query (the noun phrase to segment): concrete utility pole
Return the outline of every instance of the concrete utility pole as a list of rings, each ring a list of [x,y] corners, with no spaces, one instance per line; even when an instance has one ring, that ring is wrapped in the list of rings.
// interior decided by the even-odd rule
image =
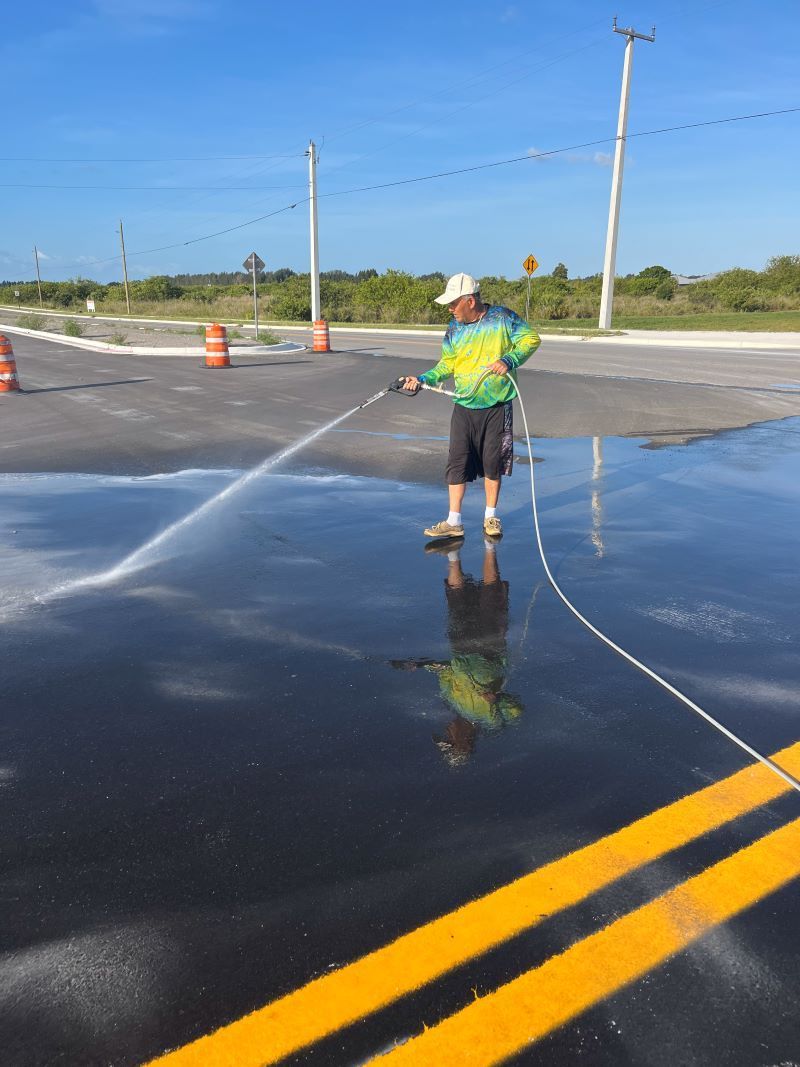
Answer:
[[[121,241],[121,245],[123,272],[125,295],[126,298],[127,312],[130,316],[131,313],[126,258],[122,220],[120,220],[119,227],[119,233]]]
[[[43,308],[43,302],[41,284],[39,262],[38,250],[36,246],[34,246],[34,251],[36,267],[38,291],[40,308]]]
[[[649,36],[638,33],[631,28],[622,29],[617,27],[617,20],[614,16],[613,25],[613,32],[623,35],[627,38],[624,61],[618,125],[612,179],[612,184],[603,274],[603,280],[599,320],[599,329],[609,329],[611,324],[619,218],[621,197],[629,98],[634,39],[639,39],[650,42],[655,41],[655,25]]]
[[[312,323],[321,319],[318,240],[317,200],[316,181],[316,151],[314,142],[310,140],[307,152],[309,159],[309,192],[310,214],[310,261],[311,283],[311,313]]]

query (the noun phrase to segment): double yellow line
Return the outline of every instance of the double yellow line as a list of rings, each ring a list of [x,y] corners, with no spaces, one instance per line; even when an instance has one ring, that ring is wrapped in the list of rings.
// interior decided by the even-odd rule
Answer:
[[[787,792],[791,788],[763,765],[757,764],[667,806],[594,843],[584,847],[403,936],[347,966],[315,980],[235,1022],[151,1062],[150,1067],[258,1067],[278,1061],[393,1002],[607,886],[618,879]],[[800,874],[800,818],[770,834],[509,983],[386,1054],[381,1060],[407,1064],[493,1064],[501,1061],[664,961],[702,935]],[[800,741],[772,757],[792,774],[800,773]]]

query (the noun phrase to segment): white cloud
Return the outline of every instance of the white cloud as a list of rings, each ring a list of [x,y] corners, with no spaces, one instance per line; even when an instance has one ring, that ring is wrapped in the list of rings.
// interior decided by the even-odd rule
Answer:
[[[503,11],[500,16],[500,22],[506,24],[517,20],[519,16],[519,8],[515,5],[508,5]]]
[[[542,154],[548,151],[537,147],[531,147],[527,149],[527,156],[534,158],[538,162],[544,162],[547,156]]]
[[[613,162],[613,156],[611,153],[598,151],[594,153],[593,160],[594,163],[600,166],[611,166]]]

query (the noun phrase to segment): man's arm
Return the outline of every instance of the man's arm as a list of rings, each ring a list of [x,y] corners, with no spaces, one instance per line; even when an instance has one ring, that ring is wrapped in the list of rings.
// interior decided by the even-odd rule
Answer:
[[[508,328],[511,347],[501,358],[501,362],[505,363],[509,371],[515,370],[529,359],[539,346],[542,341],[536,331],[513,311],[508,312]]]
[[[414,378],[407,378],[405,382],[418,384],[423,383],[429,385],[445,380],[453,374],[456,356],[451,337],[451,329],[449,325],[442,343],[442,356],[439,361],[433,368]]]

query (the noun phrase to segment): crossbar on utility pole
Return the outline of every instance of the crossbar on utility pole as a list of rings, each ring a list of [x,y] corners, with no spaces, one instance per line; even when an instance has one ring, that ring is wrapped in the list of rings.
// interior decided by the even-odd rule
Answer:
[[[121,241],[121,247],[124,283],[127,311],[130,316],[131,312],[127,268],[123,226],[122,220],[120,220],[119,227],[119,233]]]
[[[316,182],[316,150],[314,142],[310,140],[307,152],[309,159],[309,192],[310,214],[310,261],[311,283],[311,315],[312,323],[317,321],[321,318],[320,307],[320,287],[318,241],[317,199]]]
[[[36,267],[38,292],[40,308],[43,308],[43,302],[41,284],[39,261],[39,256],[37,246],[34,245],[34,251]]]
[[[611,327],[616,258],[626,137],[634,38],[650,42],[655,41],[655,25],[650,35],[641,34],[630,28],[618,28],[616,16],[613,23],[613,32],[626,36],[626,42],[618,123],[613,167],[611,195],[603,272],[603,279],[599,320],[599,329],[607,329]]]

